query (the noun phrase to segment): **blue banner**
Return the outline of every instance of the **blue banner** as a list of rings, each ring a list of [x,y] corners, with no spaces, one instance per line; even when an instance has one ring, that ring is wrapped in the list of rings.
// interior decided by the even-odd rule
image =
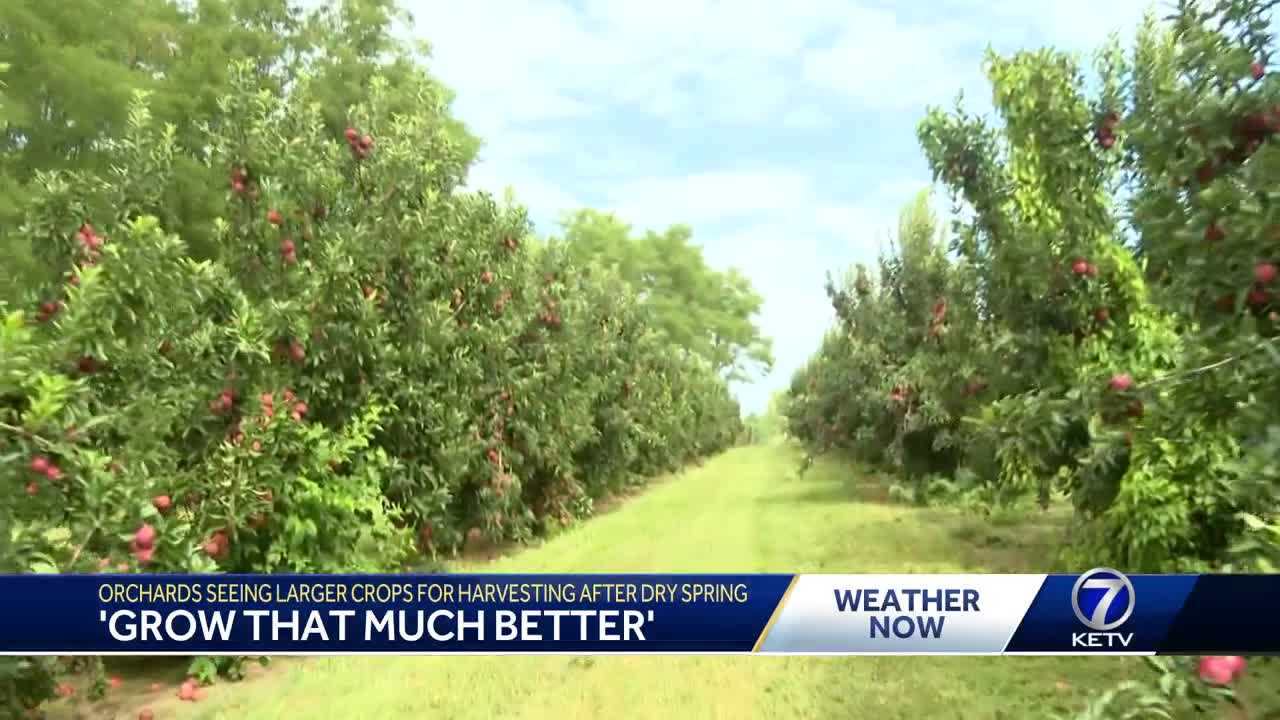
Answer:
[[[790,583],[790,575],[718,575],[696,576],[628,575],[419,575],[335,576],[301,575],[104,575],[82,576],[37,575],[0,577],[0,652],[7,654],[242,654],[528,652],[590,653],[750,652]]]
[[[540,575],[41,575],[0,577],[0,654],[240,655],[514,653],[600,653],[925,654],[980,655],[1021,654],[1268,654],[1280,653],[1280,622],[1272,611],[1280,591],[1280,576],[1234,575],[1131,575],[1100,567],[1080,575]]]

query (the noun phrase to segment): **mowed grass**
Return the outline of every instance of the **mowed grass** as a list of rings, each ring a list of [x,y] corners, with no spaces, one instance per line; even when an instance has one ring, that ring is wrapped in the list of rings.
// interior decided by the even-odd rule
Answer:
[[[159,718],[234,719],[530,718],[537,720],[559,718],[874,718],[878,720],[929,718],[1041,718],[1081,707],[1087,688],[1108,686],[1142,670],[1135,660],[1123,658],[1000,658],[884,657],[824,658],[749,656],[663,657],[459,656],[285,659],[239,683],[218,683],[197,704],[177,701],[172,681],[160,692],[147,692],[142,680],[130,680],[140,691],[114,690],[102,704],[81,708],[82,716],[134,718],[145,705]],[[1052,542],[1061,536],[1051,514],[996,526],[954,513],[885,504],[882,487],[835,459],[818,461],[802,478],[797,478],[798,454],[786,445],[741,447],[654,486],[646,492],[540,546],[492,562],[456,568],[506,572],[1046,572]]]

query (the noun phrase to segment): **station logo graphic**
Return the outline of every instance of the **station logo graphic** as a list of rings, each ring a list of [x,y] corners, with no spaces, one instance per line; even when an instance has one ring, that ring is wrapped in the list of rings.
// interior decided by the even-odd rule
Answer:
[[[1122,649],[1130,646],[1134,634],[1115,631],[1129,620],[1135,607],[1136,597],[1132,581],[1122,573],[1111,568],[1096,568],[1080,575],[1072,590],[1072,606],[1078,621],[1092,632],[1076,632],[1072,634],[1072,648]]]

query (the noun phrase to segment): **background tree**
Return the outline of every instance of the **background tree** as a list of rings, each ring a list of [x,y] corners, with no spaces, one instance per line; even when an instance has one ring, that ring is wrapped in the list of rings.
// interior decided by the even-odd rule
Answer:
[[[753,323],[764,301],[752,288],[748,279],[735,270],[717,271],[707,265],[699,247],[692,242],[692,233],[689,227],[677,225],[662,232],[649,231],[634,236],[631,227],[613,214],[584,209],[570,215],[562,224],[563,240],[575,258],[599,262],[619,273],[652,309],[655,325],[676,344],[705,359],[717,370],[736,380],[746,379],[749,370],[772,367],[771,343]]]

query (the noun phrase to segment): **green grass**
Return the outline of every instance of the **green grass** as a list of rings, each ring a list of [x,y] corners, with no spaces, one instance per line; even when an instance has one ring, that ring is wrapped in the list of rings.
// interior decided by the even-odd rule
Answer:
[[[136,718],[140,707],[152,707],[157,718],[228,719],[535,718],[873,718],[880,720],[927,718],[1035,718],[1080,707],[1086,688],[1107,686],[1140,669],[1134,660],[1121,658],[769,657],[372,657],[281,660],[242,683],[219,683],[198,703],[180,703],[174,696],[173,676],[162,692],[149,692],[140,678],[89,711],[88,717]],[[622,505],[539,546],[483,565],[486,570],[504,572],[1044,572],[1060,519],[1050,514],[1019,523],[988,524],[953,513],[885,504],[883,487],[835,460],[820,461],[801,479],[795,476],[799,457],[788,447],[773,445],[734,449],[702,466],[660,483]]]

